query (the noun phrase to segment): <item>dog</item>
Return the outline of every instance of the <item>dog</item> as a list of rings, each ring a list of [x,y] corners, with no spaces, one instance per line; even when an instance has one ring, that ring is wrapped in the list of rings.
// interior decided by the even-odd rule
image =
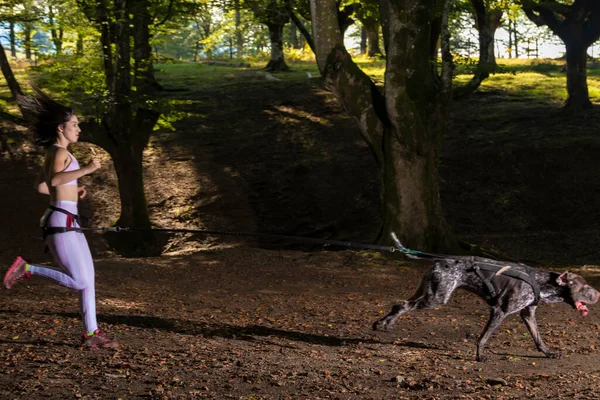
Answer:
[[[399,317],[411,311],[421,309],[433,309],[448,302],[452,293],[459,288],[473,292],[485,300],[490,307],[490,317],[477,342],[476,357],[478,361],[487,361],[483,350],[491,336],[507,316],[519,312],[538,349],[550,358],[560,358],[560,354],[552,351],[543,343],[537,324],[535,314],[538,303],[556,303],[565,302],[585,316],[589,313],[587,306],[596,303],[600,297],[600,293],[589,285],[582,276],[569,272],[560,273],[544,270],[533,269],[525,264],[502,262],[480,257],[454,257],[437,260],[429,267],[416,292],[410,299],[395,305],[387,315],[374,322],[373,330],[387,331],[393,327]]]

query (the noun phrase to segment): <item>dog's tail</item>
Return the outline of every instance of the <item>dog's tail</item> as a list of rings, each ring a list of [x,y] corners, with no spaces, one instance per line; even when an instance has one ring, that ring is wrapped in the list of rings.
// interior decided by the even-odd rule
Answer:
[[[395,246],[398,250],[399,251],[404,254],[408,257],[415,259],[430,258],[430,257],[425,256],[426,254],[419,251],[409,249],[404,246],[400,241],[395,232],[391,232],[391,237]]]
[[[415,259],[441,259],[456,258],[449,255],[441,254],[428,253],[416,250],[409,249],[404,246],[400,241],[395,232],[391,232],[391,237],[397,250],[406,255],[407,257]]]

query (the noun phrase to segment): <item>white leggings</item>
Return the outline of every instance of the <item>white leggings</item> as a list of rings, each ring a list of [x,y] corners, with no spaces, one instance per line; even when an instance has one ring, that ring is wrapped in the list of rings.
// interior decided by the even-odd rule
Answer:
[[[52,234],[46,236],[46,243],[58,264],[57,268],[44,266],[30,265],[30,273],[51,279],[63,286],[79,291],[79,306],[85,328],[86,333],[94,332],[98,327],[96,317],[95,290],[94,268],[93,261],[88,244],[83,233],[74,231]],[[42,220],[48,227],[66,227],[68,215],[54,210],[48,217],[48,211]],[[57,201],[54,206],[68,211],[77,215],[77,203],[70,201]],[[73,221],[73,227],[79,227],[76,221]]]

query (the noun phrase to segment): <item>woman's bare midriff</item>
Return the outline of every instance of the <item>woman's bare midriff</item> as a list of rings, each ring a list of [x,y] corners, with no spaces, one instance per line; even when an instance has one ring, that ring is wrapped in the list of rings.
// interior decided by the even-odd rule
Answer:
[[[50,199],[51,203],[58,201],[69,201],[78,202],[78,189],[76,185],[66,185],[64,186],[60,186],[54,187],[50,189]]]

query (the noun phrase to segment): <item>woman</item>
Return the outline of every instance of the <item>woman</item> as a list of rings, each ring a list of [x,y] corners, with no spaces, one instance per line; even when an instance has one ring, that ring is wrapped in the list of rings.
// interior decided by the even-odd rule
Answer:
[[[118,342],[109,339],[97,325],[96,314],[94,269],[93,260],[85,237],[78,227],[78,200],[86,195],[86,187],[77,185],[78,179],[95,171],[102,166],[97,158],[84,167],[80,167],[78,162],[67,149],[69,145],[77,142],[80,134],[78,119],[73,110],[58,103],[34,86],[35,97],[18,96],[17,101],[25,118],[28,122],[38,144],[46,148],[46,156],[38,181],[38,192],[49,195],[50,206],[40,221],[44,229],[46,243],[60,268],[54,268],[29,264],[20,257],[16,259],[4,277],[4,286],[9,290],[16,282],[38,275],[55,281],[61,285],[79,291],[79,305],[85,329],[82,339],[82,346],[89,348],[115,348],[119,346]]]

